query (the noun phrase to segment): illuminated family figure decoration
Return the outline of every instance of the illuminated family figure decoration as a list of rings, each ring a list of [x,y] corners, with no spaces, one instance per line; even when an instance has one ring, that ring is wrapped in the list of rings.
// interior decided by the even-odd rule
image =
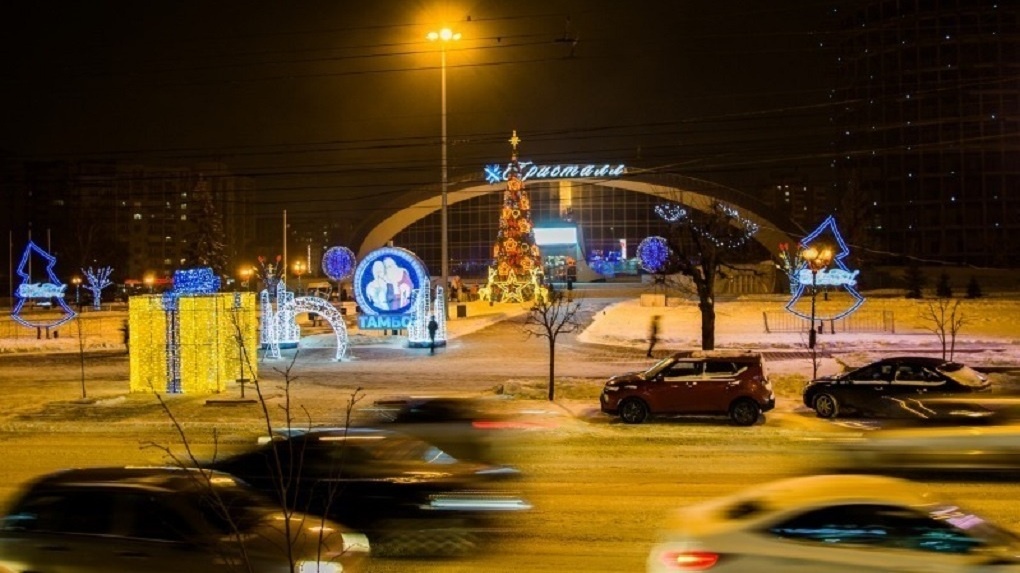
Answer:
[[[396,247],[384,247],[371,252],[360,261],[355,269],[353,282],[354,294],[361,310],[358,316],[359,330],[406,330],[410,347],[421,347],[432,344],[428,327],[430,320],[436,319],[435,346],[444,346],[446,342],[446,313],[444,288],[439,286],[433,299],[430,275],[422,261],[410,251]]]
[[[77,314],[67,303],[64,298],[67,285],[60,282],[53,270],[57,259],[39,247],[33,241],[29,241],[24,251],[16,272],[22,281],[15,292],[17,301],[11,312],[12,319],[26,326],[38,328],[49,328],[56,327],[74,318]],[[42,318],[27,318],[21,314],[24,306],[29,301],[39,304],[60,308],[61,313],[55,317],[49,316]],[[37,255],[46,262],[45,270],[48,281],[34,282],[31,273],[31,259],[32,255]]]

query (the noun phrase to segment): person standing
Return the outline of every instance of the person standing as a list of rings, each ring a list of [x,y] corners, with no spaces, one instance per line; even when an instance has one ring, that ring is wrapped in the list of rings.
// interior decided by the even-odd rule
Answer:
[[[435,340],[438,328],[438,324],[436,320],[434,315],[431,316],[427,327],[429,335],[430,343],[430,354],[434,354],[435,346]]]
[[[652,358],[652,352],[658,340],[658,334],[659,334],[661,315],[654,315],[651,320],[649,331],[649,345],[647,353],[647,357]]]

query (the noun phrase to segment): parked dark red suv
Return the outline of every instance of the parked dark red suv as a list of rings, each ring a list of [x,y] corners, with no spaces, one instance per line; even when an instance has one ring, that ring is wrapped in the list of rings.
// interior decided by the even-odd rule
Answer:
[[[762,355],[758,352],[725,350],[717,351],[698,351],[679,352],[658,362],[647,370],[613,377],[606,384],[600,398],[601,410],[607,414],[618,415],[626,423],[635,424],[643,422],[651,415],[728,415],[736,425],[747,426],[754,424],[762,413],[775,407],[775,397],[766,372]]]

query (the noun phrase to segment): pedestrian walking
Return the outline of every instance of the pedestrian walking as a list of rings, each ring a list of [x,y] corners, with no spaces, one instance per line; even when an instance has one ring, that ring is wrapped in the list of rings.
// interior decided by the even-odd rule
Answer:
[[[430,317],[430,320],[427,326],[430,340],[430,354],[434,354],[435,346],[435,341],[436,335],[438,328],[438,324],[436,320],[434,315]]]
[[[654,315],[651,320],[649,331],[649,345],[647,353],[647,357],[652,358],[652,352],[658,340],[658,336],[660,327],[660,323],[661,315]]]

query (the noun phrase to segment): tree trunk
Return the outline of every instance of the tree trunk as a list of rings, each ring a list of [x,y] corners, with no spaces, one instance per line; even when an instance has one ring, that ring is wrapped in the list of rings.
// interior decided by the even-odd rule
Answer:
[[[555,380],[554,376],[555,368],[555,340],[550,336],[549,349],[550,352],[549,357],[549,373],[548,396],[548,401],[553,401],[555,393]]]
[[[714,304],[710,301],[700,301],[699,308],[701,313],[702,325],[702,350],[714,350],[715,317]]]

